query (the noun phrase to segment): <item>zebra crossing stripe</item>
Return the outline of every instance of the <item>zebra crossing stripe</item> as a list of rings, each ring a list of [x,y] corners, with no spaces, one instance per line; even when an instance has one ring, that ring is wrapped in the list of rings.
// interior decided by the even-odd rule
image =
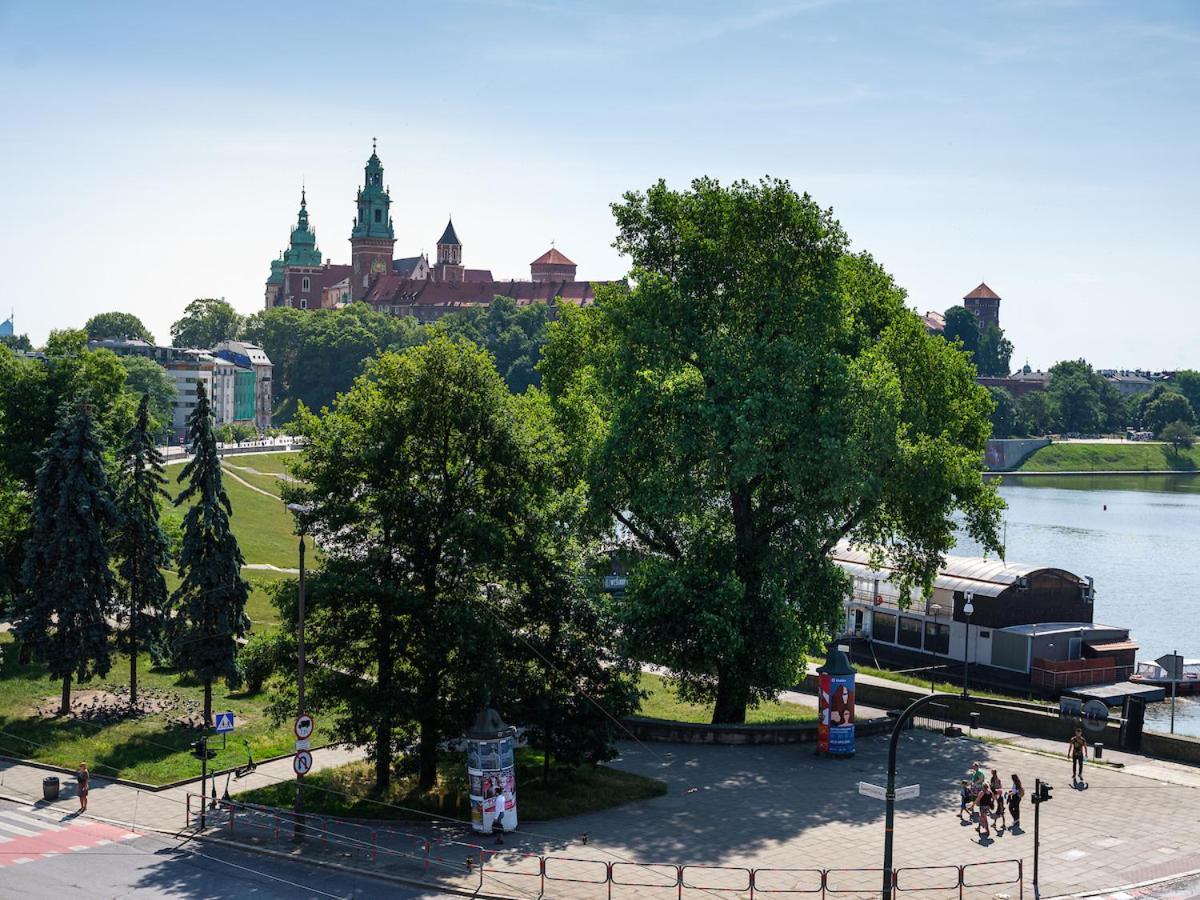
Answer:
[[[31,837],[36,836],[42,832],[37,831],[33,831],[23,828],[17,826],[4,821],[0,821],[0,829],[24,837]]]
[[[15,822],[27,828],[34,828],[42,830],[60,832],[66,830],[64,827],[39,820],[35,820],[16,812],[5,810],[0,810],[0,816],[10,821]]]

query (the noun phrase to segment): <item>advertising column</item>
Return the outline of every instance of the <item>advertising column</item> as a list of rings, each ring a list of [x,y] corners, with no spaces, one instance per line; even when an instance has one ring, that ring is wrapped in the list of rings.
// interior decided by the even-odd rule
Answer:
[[[856,671],[851,665],[845,653],[834,644],[830,646],[825,664],[818,669],[819,679],[819,716],[817,753],[840,757],[854,756],[855,750],[854,705],[855,677]]]
[[[506,725],[495,710],[486,707],[477,717],[467,735],[467,758],[472,829],[479,833],[492,833],[496,830],[513,831],[518,825],[515,783],[515,728]]]

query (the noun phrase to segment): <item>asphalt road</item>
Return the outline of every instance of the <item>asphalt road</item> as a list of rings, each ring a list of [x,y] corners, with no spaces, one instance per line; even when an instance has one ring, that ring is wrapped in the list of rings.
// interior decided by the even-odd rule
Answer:
[[[448,895],[404,888],[394,884],[207,844],[154,835],[126,838],[118,829],[92,824],[60,822],[56,824],[30,814],[27,807],[0,800],[0,898],[30,900],[74,900],[78,898],[284,898],[401,898],[405,900],[440,900]]]

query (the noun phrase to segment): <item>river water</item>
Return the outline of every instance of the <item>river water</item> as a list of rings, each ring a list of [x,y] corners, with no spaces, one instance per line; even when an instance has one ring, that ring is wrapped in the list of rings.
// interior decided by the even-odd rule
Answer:
[[[1200,599],[1197,595],[1197,577],[1200,572],[1200,476],[1165,475],[1039,478],[1007,476],[999,489],[1007,504],[1005,535],[1008,560],[1062,568],[1080,576],[1094,576],[1096,592],[1094,621],[1129,628],[1140,646],[1139,662],[1175,651],[1188,658],[1200,658]],[[1200,737],[1200,695],[1177,700],[1175,731]],[[1170,701],[1147,706],[1147,729],[1169,731]],[[974,556],[980,550],[969,539],[962,539],[956,552]]]

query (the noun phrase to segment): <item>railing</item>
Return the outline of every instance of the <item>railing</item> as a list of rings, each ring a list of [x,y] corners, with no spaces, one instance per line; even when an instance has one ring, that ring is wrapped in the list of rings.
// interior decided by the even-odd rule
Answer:
[[[1130,665],[1105,664],[1106,665],[1058,670],[1035,665],[1030,670],[1032,686],[1053,690],[1127,681],[1134,668]]]
[[[914,727],[939,733],[946,736],[961,735],[961,729],[950,720],[949,707],[944,704],[929,704],[918,714],[914,716],[913,723]]]
[[[811,898],[823,900],[854,900],[880,896],[883,873],[881,868],[788,868],[697,865],[535,854],[516,849],[499,848],[374,824],[369,825],[307,814],[304,827],[309,841],[338,854],[339,862],[383,863],[411,878],[425,879],[433,886],[455,885],[461,888],[533,898],[558,895],[570,887],[571,895],[606,900],[625,897],[699,898]],[[969,864],[896,868],[891,875],[894,894],[909,893],[924,900],[992,898],[1005,885],[1018,900],[1023,900],[1023,860],[1012,859]],[[244,845],[265,840],[292,841],[295,824],[293,813],[234,801],[222,801],[206,812],[206,835],[232,837]],[[186,827],[198,830],[199,806],[192,801],[209,802],[198,794],[187,793]]]

